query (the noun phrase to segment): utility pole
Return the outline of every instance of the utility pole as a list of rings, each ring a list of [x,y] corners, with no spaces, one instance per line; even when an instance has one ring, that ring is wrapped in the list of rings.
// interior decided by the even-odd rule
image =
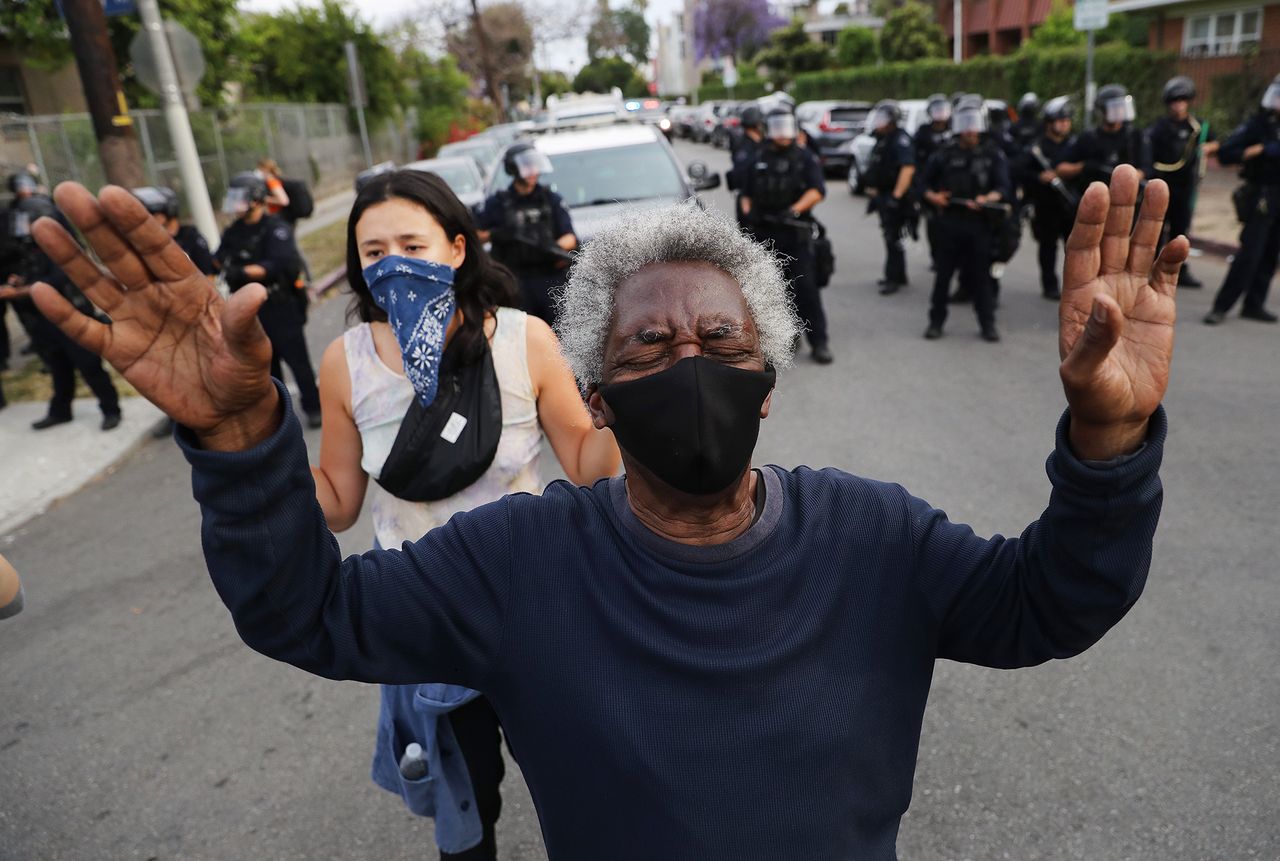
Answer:
[[[953,0],[953,63],[960,64],[963,59],[963,17],[962,4],[963,0]]]
[[[149,37],[156,60],[165,117],[177,159],[180,174],[189,209],[197,228],[211,247],[216,247],[219,241],[219,233],[183,96],[157,0],[136,0],[143,26]]]
[[[502,102],[500,97],[491,59],[491,50],[487,35],[484,28],[477,0],[471,0],[473,28],[477,39],[480,57],[480,65],[486,81],[486,89],[488,96],[495,106],[501,106]]]
[[[119,79],[116,60],[108,35],[106,18],[101,0],[62,0],[65,20],[97,140],[105,174],[109,182],[126,187],[142,186],[147,183],[140,151]]]

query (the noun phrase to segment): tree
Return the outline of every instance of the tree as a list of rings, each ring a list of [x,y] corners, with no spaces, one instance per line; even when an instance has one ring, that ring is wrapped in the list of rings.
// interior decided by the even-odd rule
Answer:
[[[945,37],[941,28],[934,19],[933,9],[914,0],[910,0],[889,13],[880,36],[880,52],[886,61],[910,61],[923,58],[945,56]]]
[[[1070,5],[1064,0],[1055,0],[1049,13],[1041,24],[1032,31],[1030,38],[1023,43],[1020,50],[1033,50],[1081,45],[1086,42],[1086,34],[1074,28],[1074,13]]]
[[[647,91],[647,83],[630,63],[620,57],[603,57],[592,61],[582,68],[575,77],[573,83],[573,91],[580,92],[608,93],[614,86],[620,88],[626,96],[644,96]]]
[[[540,71],[540,80],[543,96],[573,92],[573,81],[562,72],[552,70]]]
[[[641,8],[637,5],[615,10],[610,7],[608,0],[599,0],[587,34],[587,53],[590,61],[604,57],[623,57],[635,65],[642,65],[648,62],[649,56],[650,29]]]
[[[770,33],[786,23],[770,11],[768,0],[702,0],[695,9],[694,24],[694,43],[696,59],[730,57],[744,60],[765,45]]]
[[[481,11],[481,20],[488,42],[495,83],[494,90],[499,92],[503,84],[507,86],[513,101],[526,96],[531,92],[531,77],[529,73],[532,64],[533,44],[532,27],[521,3],[509,0],[485,6]],[[460,69],[474,79],[480,80],[484,78],[478,36],[471,21],[468,17],[463,21],[450,24],[445,40],[448,52],[454,56]]]
[[[348,101],[348,74],[343,43],[353,41],[364,78],[369,112],[375,116],[389,116],[397,110],[405,95],[403,73],[391,48],[373,31],[372,27],[340,0],[324,0],[319,7],[299,6],[273,14],[256,13],[245,16],[236,38],[236,56],[240,66],[239,73],[247,94],[253,99],[326,102]]]
[[[824,45],[810,39],[803,29],[803,22],[798,19],[786,26],[775,30],[770,34],[768,46],[757,54],[753,60],[754,65],[768,67],[776,82],[790,82],[797,73],[822,70],[831,64],[831,51]]]
[[[844,68],[855,67],[874,63],[878,55],[877,39],[874,31],[866,27],[849,26],[842,29],[837,35],[836,54],[837,65]]]

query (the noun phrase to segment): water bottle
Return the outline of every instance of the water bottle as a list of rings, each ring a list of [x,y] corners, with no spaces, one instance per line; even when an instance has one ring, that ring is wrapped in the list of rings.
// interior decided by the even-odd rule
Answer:
[[[420,744],[414,742],[407,745],[399,764],[400,773],[404,779],[414,781],[427,777],[428,767],[425,754]]]

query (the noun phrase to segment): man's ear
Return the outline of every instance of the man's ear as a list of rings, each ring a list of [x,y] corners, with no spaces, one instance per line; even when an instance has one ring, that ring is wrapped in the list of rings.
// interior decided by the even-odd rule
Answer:
[[[768,417],[771,407],[771,402],[774,389],[771,389],[769,393],[766,397],[761,407],[760,414],[760,419],[765,419]]]
[[[592,382],[587,389],[587,399],[586,404],[594,427],[599,430],[610,426],[614,420],[614,416],[600,394],[598,384]]]

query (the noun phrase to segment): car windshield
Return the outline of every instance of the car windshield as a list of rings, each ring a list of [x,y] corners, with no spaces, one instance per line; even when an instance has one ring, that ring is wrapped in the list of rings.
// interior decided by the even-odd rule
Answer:
[[[549,155],[554,171],[540,180],[563,197],[566,206],[573,207],[663,197],[683,198],[687,193],[677,167],[661,146],[652,143]],[[504,174],[497,179],[499,188],[509,185],[512,179]]]
[[[867,109],[855,108],[837,108],[830,111],[830,124],[836,125],[846,126],[851,128],[860,127],[864,124],[868,113]]]
[[[460,194],[479,190],[480,182],[475,172],[460,164],[437,164],[419,168],[437,174],[456,194]]]
[[[497,148],[488,142],[476,141],[478,142],[464,142],[453,144],[448,144],[442,147],[438,153],[442,156],[465,156],[470,157],[486,165],[497,156]]]

